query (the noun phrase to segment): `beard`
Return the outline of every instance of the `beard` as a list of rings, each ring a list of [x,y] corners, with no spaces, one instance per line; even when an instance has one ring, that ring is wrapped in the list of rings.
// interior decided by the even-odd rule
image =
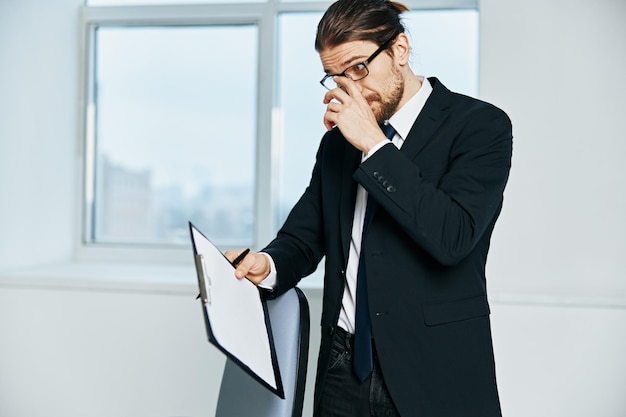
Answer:
[[[376,93],[367,99],[370,101],[380,103],[379,109],[375,110],[374,114],[378,123],[381,124],[390,119],[392,115],[396,112],[399,104],[403,96],[405,83],[404,79],[400,71],[394,68],[388,84],[385,86],[388,93],[384,99],[380,94]]]

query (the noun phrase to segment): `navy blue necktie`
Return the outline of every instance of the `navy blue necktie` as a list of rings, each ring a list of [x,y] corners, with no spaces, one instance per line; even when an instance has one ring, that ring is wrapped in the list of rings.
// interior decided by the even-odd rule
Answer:
[[[367,228],[371,220],[377,202],[368,195],[368,199],[364,219],[362,237],[361,251],[359,259],[357,277],[355,330],[353,367],[358,378],[363,382],[371,373],[373,368],[372,339],[371,323],[370,319],[365,266],[364,257],[363,244]],[[392,139],[396,132],[390,124],[380,125],[383,132],[388,139]]]

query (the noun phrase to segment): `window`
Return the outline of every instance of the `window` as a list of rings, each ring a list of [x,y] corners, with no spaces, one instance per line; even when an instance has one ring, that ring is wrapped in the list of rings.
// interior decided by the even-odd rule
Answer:
[[[222,248],[249,246],[259,248],[270,240],[307,184],[319,141],[324,132],[321,78],[323,71],[313,44],[316,25],[329,2],[247,2],[245,8],[232,1],[221,4],[197,4],[131,7],[105,7],[112,4],[131,4],[120,0],[91,0],[83,10],[84,48],[84,125],[83,131],[85,180],[83,238],[82,251],[100,251],[106,247],[137,253],[163,247],[188,249],[188,221],[192,221]],[[470,95],[477,95],[478,49],[478,15],[475,2],[441,0],[444,5],[457,4],[457,8],[413,10],[405,16],[414,54],[412,65],[416,73],[437,76],[451,89]]]
[[[178,27],[99,27],[95,34],[95,106],[97,110],[95,124],[95,170],[91,241],[105,243],[179,244],[188,242],[188,220],[200,227],[210,231],[217,244],[247,246],[253,242],[256,107],[257,27],[252,25]],[[237,45],[237,53],[232,53],[233,45]]]

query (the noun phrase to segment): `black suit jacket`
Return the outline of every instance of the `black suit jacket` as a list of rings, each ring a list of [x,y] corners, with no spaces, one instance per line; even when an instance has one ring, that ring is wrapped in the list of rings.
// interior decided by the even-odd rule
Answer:
[[[387,387],[402,417],[492,417],[501,415],[496,385],[485,277],[485,265],[492,231],[500,210],[510,167],[512,144],[511,122],[505,113],[490,104],[451,92],[436,79],[432,78],[433,91],[411,129],[401,150],[389,143],[361,164],[361,153],[346,141],[337,128],[328,132],[321,141],[310,183],[274,240],[264,250],[273,257],[277,272],[279,294],[296,285],[301,278],[313,272],[322,258],[326,256],[321,329],[322,333],[315,394],[316,409],[327,370],[332,337],[336,328],[343,293],[357,182],[379,203],[363,240],[362,256],[366,262],[370,314],[375,345]]]

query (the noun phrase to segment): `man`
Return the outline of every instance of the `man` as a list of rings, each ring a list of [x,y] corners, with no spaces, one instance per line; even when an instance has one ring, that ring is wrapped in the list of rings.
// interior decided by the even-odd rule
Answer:
[[[326,75],[322,81],[326,87],[324,123],[328,131],[321,141],[311,181],[275,239],[260,253],[250,253],[238,266],[234,275],[272,289],[279,296],[315,270],[321,259],[326,256],[321,336],[314,404],[315,416],[490,417],[501,415],[495,377],[485,276],[485,264],[492,231],[500,210],[510,167],[512,137],[510,121],[504,112],[489,104],[448,91],[438,79],[417,77],[408,66],[410,49],[399,15],[408,9],[401,4],[382,0],[340,0],[330,6],[318,25],[316,44]],[[225,255],[232,260],[239,252],[230,250]],[[391,131],[388,140],[382,129]]]

